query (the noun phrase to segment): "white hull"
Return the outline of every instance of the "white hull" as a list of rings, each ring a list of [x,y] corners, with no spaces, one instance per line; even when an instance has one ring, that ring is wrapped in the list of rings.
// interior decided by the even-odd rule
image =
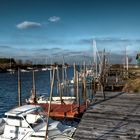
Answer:
[[[74,103],[76,99],[76,97],[66,96],[62,96],[62,102],[65,104],[74,104]],[[52,97],[52,99],[51,103],[54,104],[61,104],[61,98],[59,97]],[[37,103],[50,103],[50,101],[44,98],[39,98],[37,101]]]
[[[28,70],[22,69],[19,71],[24,72],[30,72]]]
[[[7,70],[10,74],[14,74],[15,72],[15,70],[11,69],[7,69]]]
[[[5,133],[1,135],[0,136],[0,140],[45,140],[46,130],[46,126],[45,128],[46,123],[45,123],[43,128],[39,130],[38,130],[35,132],[30,128],[13,127],[6,125],[5,128],[6,133]],[[61,137],[61,140],[69,140],[72,136],[75,130],[74,126],[73,128],[68,128],[63,131],[62,132],[60,127],[59,129],[57,128],[58,122],[56,126],[53,123],[51,124],[55,126],[50,126],[53,128],[48,128],[48,139],[54,139],[59,140]],[[15,132],[11,136],[10,132]],[[8,134],[8,130],[9,132],[9,137]],[[68,132],[71,131],[71,133]]]
[[[6,123],[5,122],[4,128],[2,124],[3,122],[1,118],[0,120],[0,130],[2,130],[0,134],[0,140],[45,140],[46,130],[46,118],[47,117],[43,116],[42,108],[40,106],[34,105],[25,105],[11,110],[10,111],[5,113],[6,116],[8,116],[4,119]],[[58,121],[56,121],[49,119],[48,130],[48,140],[50,139],[60,140],[69,140],[70,136],[71,138],[75,130],[75,127],[71,127],[66,125],[62,125],[62,123]],[[37,113],[40,112],[39,114]]]
[[[47,68],[42,68],[42,71],[47,71],[49,69]]]
[[[0,118],[0,135],[3,134],[5,126],[5,122],[4,119]]]

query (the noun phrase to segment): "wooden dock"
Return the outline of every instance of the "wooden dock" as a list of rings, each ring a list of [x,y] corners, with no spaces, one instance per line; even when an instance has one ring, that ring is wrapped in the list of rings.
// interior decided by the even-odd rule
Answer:
[[[86,112],[84,114],[73,137],[76,140],[140,140],[140,93],[132,93],[134,94],[128,93],[117,93],[113,92],[111,93],[106,93],[106,97],[105,101],[100,94],[97,94],[97,100],[94,104],[90,105]]]

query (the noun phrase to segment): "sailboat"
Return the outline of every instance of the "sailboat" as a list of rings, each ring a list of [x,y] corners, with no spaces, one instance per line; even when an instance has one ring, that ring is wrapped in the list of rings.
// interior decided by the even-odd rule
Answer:
[[[47,139],[65,140],[69,140],[72,136],[76,128],[67,125],[63,125],[60,121],[55,121],[49,118],[48,125],[48,130],[45,129],[47,129],[47,126],[46,119],[47,121],[46,114],[41,106],[37,105],[22,105],[24,106],[17,107],[5,113],[5,118],[1,119],[0,124],[0,140],[46,140],[46,131],[47,131]]]
[[[43,71],[47,71],[48,70],[47,65],[47,59],[46,57],[46,61],[45,65],[41,70]]]
[[[11,74],[14,74],[16,72],[14,71],[16,70],[12,69],[12,65],[11,58],[10,59],[10,67],[9,65],[10,68],[6,70]]]

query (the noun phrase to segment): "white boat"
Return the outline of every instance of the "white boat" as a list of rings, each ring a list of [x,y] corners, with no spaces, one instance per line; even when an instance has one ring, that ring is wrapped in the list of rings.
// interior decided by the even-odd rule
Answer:
[[[5,125],[6,123],[4,119],[2,118],[0,118],[0,135],[3,134]]]
[[[46,114],[45,116],[43,115],[47,113],[44,113],[42,108],[38,105],[23,105],[23,106],[13,109],[5,113],[6,118],[4,118],[5,122],[5,125],[0,125],[0,130],[2,130],[0,136],[0,140],[46,140],[45,135],[46,137]],[[49,119],[48,128],[48,138],[46,139],[55,140],[66,140],[73,139],[71,138],[75,130],[75,127],[67,126],[68,125],[63,125],[61,122],[52,120],[53,119]]]
[[[62,96],[62,102],[65,104],[74,104],[75,100],[76,102],[76,97],[72,96]],[[52,97],[52,101],[56,102],[60,102],[61,104],[61,98],[59,97]]]
[[[72,88],[75,86],[74,81],[73,79],[69,81],[69,87],[73,87]],[[86,80],[86,86],[89,87],[91,85],[92,81],[93,80],[88,79],[90,80]],[[79,81],[78,84],[79,87],[83,86],[82,85],[82,81]],[[76,86],[77,86],[77,85],[76,84]]]
[[[76,97],[66,96],[62,96],[62,102],[65,104],[74,104],[75,100],[76,102]],[[38,98],[37,103],[50,103],[50,100],[47,100],[49,99],[44,97],[46,96],[41,96],[39,97]],[[52,99],[51,103],[54,104],[61,104],[61,98],[57,96],[56,97],[52,97]]]
[[[22,69],[19,71],[24,72],[29,72],[29,71],[25,69]]]
[[[65,104],[74,104],[75,100],[76,102],[76,97],[72,96],[62,96],[62,102]],[[38,96],[36,100],[36,101],[38,104],[45,103],[50,103],[50,102],[49,98],[48,98],[43,95],[39,96]],[[61,98],[57,96],[56,97],[52,97],[52,99],[51,103],[54,104],[61,104]],[[26,103],[33,103],[33,99],[32,96],[27,100],[26,98]]]
[[[40,70],[38,69],[34,69],[34,72],[38,72]]]
[[[48,70],[50,71],[53,70],[53,66],[48,66],[47,69]]]
[[[43,68],[40,70],[45,71],[49,70],[47,69],[49,68]]]
[[[14,74],[15,72],[15,70],[13,69],[7,69],[7,72],[11,73],[9,74]]]
[[[12,65],[11,58],[10,59],[10,65],[8,69],[7,68],[7,72],[11,73],[9,74],[14,74],[16,72],[14,71],[16,70],[12,69]]]
[[[33,70],[33,68],[31,67],[27,67],[27,70]]]

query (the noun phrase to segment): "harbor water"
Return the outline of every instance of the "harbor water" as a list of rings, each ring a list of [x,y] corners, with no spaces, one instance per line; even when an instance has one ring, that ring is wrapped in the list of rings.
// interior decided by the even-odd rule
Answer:
[[[0,73],[0,117],[2,117],[6,111],[7,111],[18,105],[18,76],[17,72],[13,74],[7,73]],[[50,71],[39,71],[35,72],[35,73],[36,91],[37,95],[42,95],[49,96],[50,90]],[[22,104],[26,103],[25,102],[25,99],[27,99],[31,96],[32,82],[32,72],[22,72],[21,75],[21,92]],[[73,75],[73,68],[71,67],[67,69],[67,73],[68,79],[72,79]],[[74,89],[72,88],[70,88],[68,92],[69,96],[74,96]],[[53,90],[53,96],[57,96],[56,84],[55,83]],[[60,75],[60,79],[62,79],[62,72],[61,70],[59,71]],[[79,92],[81,92],[80,89]]]

